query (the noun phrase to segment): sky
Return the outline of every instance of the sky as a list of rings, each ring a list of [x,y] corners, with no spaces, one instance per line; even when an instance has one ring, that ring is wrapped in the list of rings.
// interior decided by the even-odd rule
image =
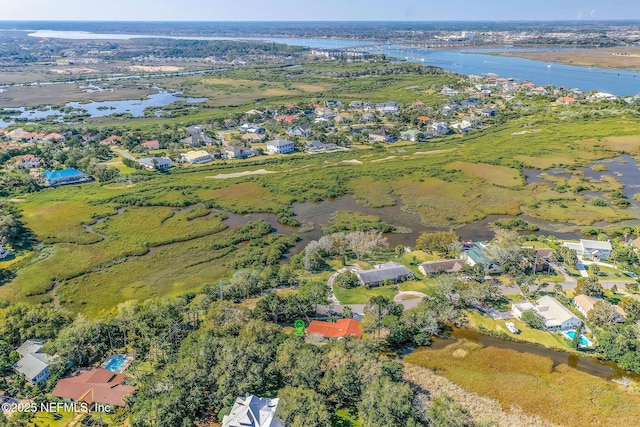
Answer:
[[[0,0],[0,21],[9,20],[90,20],[99,21],[156,20],[179,21],[185,20],[206,21],[279,21],[332,20],[337,21],[370,20],[431,21],[449,20],[486,21],[525,20],[584,20],[640,19],[640,1],[635,0],[391,0],[80,0]]]

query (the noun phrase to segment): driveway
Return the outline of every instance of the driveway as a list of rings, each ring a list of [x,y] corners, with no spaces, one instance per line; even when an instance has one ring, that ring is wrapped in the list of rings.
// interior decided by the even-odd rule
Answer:
[[[112,147],[111,150],[126,158],[131,160],[135,160],[135,158],[126,150],[122,149],[118,149],[114,147]]]
[[[412,291],[400,291],[394,298],[394,302],[403,305],[404,309],[407,310],[413,308],[419,304],[427,295],[420,292]],[[406,299],[407,297],[411,297],[410,299]]]

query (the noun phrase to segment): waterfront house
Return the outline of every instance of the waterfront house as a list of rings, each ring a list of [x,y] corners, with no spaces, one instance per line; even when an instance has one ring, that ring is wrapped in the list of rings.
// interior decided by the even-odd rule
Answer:
[[[387,143],[396,142],[397,138],[394,134],[390,132],[385,129],[375,130],[369,133],[369,142],[383,142]]]
[[[525,311],[533,311],[541,317],[545,330],[552,332],[555,331],[565,331],[577,328],[583,322],[558,301],[552,297],[548,296],[543,296],[534,304],[529,302],[512,304],[512,312],[516,318],[520,319],[522,315]]]
[[[149,158],[145,158],[137,159],[136,162],[141,165],[150,170],[165,170],[173,167],[173,163],[169,158],[163,157],[151,157]]]
[[[254,155],[254,151],[250,148],[245,147],[241,146],[226,146],[223,150],[225,156],[229,159],[243,159],[248,157],[252,157]]]
[[[56,186],[60,185],[80,183],[90,181],[92,178],[88,175],[76,169],[72,168],[67,169],[52,171],[45,171],[43,175],[46,183],[51,186]]]
[[[582,239],[577,243],[567,242],[563,245],[576,251],[577,255],[581,257],[598,261],[603,261],[608,259],[612,250],[612,246],[610,241],[604,241],[586,240]]]
[[[583,316],[587,317],[588,314],[593,308],[596,303],[601,302],[606,304],[610,304],[603,299],[581,294],[574,297],[573,302],[576,308]],[[620,307],[614,304],[614,307],[618,314],[615,319],[616,322],[624,322],[626,319],[626,312]]]
[[[209,153],[203,150],[196,151],[190,151],[181,155],[181,161],[192,164],[201,164],[213,161],[214,160],[213,156]]]
[[[494,264],[486,258],[484,252],[488,245],[488,244],[482,242],[478,242],[467,246],[464,251],[462,257],[468,265],[473,266],[477,264],[481,264],[485,266],[485,271],[489,274],[501,274],[501,268],[497,265]]]
[[[289,140],[283,139],[276,139],[267,143],[267,151],[271,153],[284,154],[293,152],[295,150],[295,146],[293,142]]]

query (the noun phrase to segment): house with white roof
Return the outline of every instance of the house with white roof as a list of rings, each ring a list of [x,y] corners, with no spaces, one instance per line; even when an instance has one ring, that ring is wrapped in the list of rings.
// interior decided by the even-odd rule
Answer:
[[[550,296],[543,296],[534,304],[529,302],[512,304],[512,312],[516,318],[520,319],[523,313],[527,311],[533,311],[540,316],[543,322],[545,330],[550,331],[565,331],[577,328],[582,322],[580,319],[558,301]]]
[[[612,248],[610,241],[606,241],[586,240],[582,239],[577,243],[567,242],[563,245],[576,251],[577,255],[584,258],[591,259],[599,261],[603,261],[609,258]]]
[[[141,165],[148,169],[153,170],[165,170],[169,168],[173,167],[173,163],[169,158],[161,157],[153,157],[151,158],[145,158],[137,159],[136,162]]]
[[[40,352],[45,342],[31,339],[26,341],[16,350],[21,357],[21,359],[14,365],[14,369],[19,373],[23,374],[28,382],[35,384],[40,383],[47,380],[49,377],[49,366],[53,359],[53,357],[45,353]]]
[[[279,400],[278,398],[272,399],[258,397],[254,395],[245,395],[247,396],[237,398],[229,414],[224,416],[222,422],[222,427],[284,427],[285,425],[275,414]]]
[[[213,156],[209,153],[203,150],[199,150],[195,151],[190,151],[181,155],[181,161],[192,164],[201,164],[209,162],[214,160]]]
[[[283,139],[276,139],[267,143],[267,151],[271,153],[276,153],[281,154],[290,153],[295,150],[295,146],[293,142],[289,140]]]

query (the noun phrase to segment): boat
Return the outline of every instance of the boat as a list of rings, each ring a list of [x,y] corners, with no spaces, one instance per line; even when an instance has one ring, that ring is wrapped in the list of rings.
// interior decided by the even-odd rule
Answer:
[[[1,245],[0,247],[0,260],[3,259],[7,258],[10,254],[10,252],[2,247]]]
[[[514,323],[510,322],[506,322],[505,324],[509,331],[515,334],[519,334],[521,331],[516,327]]]

